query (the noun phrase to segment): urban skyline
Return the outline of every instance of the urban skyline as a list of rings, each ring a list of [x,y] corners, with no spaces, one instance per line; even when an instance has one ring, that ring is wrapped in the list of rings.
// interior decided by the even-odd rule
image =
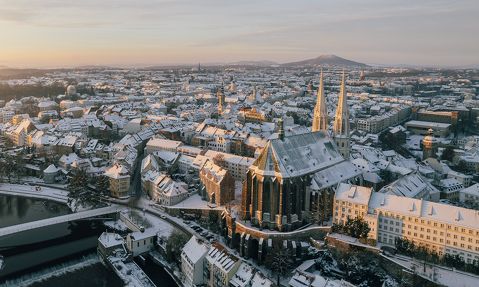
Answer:
[[[409,0],[296,0],[233,1],[209,0],[80,0],[0,0],[0,263],[0,286],[207,287],[416,287],[424,286],[479,287],[479,37],[479,1]]]

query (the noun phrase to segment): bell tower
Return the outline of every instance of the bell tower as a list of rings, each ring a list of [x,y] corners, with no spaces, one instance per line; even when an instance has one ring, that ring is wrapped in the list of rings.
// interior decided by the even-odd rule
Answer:
[[[328,117],[326,104],[324,92],[323,78],[323,74],[322,70],[321,70],[319,87],[317,93],[317,101],[314,110],[313,122],[312,127],[312,132],[320,131],[327,132],[328,126]]]
[[[349,159],[350,151],[350,135],[349,112],[349,108],[347,102],[347,96],[345,88],[345,74],[343,69],[342,79],[336,112],[335,117],[333,129],[334,139],[342,156],[346,159]]]

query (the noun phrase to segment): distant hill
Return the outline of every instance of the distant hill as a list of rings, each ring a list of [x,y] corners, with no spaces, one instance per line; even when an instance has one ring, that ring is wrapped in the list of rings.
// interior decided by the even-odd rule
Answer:
[[[271,61],[264,60],[262,61],[241,61],[229,63],[226,65],[248,66],[266,66],[277,65],[278,63]]]
[[[77,66],[72,68],[72,69],[77,70],[100,70],[111,69],[115,69],[114,67],[103,65],[84,65],[80,66]]]
[[[42,76],[49,72],[53,71],[54,70],[36,69],[29,69],[11,68],[5,67],[7,68],[0,68],[0,79],[3,80],[18,79],[22,79],[34,76]]]
[[[319,65],[340,66],[349,66],[364,67],[369,66],[365,64],[353,61],[339,57],[335,55],[321,55],[321,56],[311,59],[309,59],[301,61],[293,62],[282,64],[284,66],[315,66]]]

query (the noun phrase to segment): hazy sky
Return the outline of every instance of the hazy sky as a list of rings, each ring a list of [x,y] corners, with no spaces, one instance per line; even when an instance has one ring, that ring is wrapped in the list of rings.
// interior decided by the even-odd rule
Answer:
[[[479,64],[479,0],[364,0],[332,1],[316,0],[275,0],[87,0],[0,0],[0,65],[43,67],[54,67],[78,65],[121,65],[226,62],[242,60],[271,60],[281,62],[299,60],[324,54],[335,54],[349,59],[369,63],[392,64],[445,65],[464,65]]]

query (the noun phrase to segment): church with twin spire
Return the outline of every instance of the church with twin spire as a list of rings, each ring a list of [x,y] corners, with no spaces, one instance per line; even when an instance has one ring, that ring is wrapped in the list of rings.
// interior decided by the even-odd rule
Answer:
[[[279,121],[278,138],[270,139],[260,155],[249,168],[243,185],[241,209],[240,213],[243,220],[249,220],[253,226],[282,231],[292,230],[312,221],[312,207],[326,192],[331,199],[335,186],[341,182],[357,182],[361,180],[361,172],[349,160],[350,149],[349,136],[349,112],[345,84],[345,75],[343,71],[341,86],[332,135],[328,132],[328,115],[324,91],[323,72],[321,74],[313,120],[312,132],[286,136],[282,121]],[[324,208],[330,208],[331,202],[324,204]]]
[[[349,159],[350,151],[350,134],[349,113],[349,109],[347,101],[347,95],[345,85],[345,74],[343,70],[342,78],[336,111],[333,126],[333,133],[332,135],[340,153],[344,158]],[[321,70],[320,81],[317,96],[317,101],[315,106],[312,127],[312,132],[322,131],[323,132],[328,133],[328,115],[325,95],[324,92],[324,86],[323,73]]]

